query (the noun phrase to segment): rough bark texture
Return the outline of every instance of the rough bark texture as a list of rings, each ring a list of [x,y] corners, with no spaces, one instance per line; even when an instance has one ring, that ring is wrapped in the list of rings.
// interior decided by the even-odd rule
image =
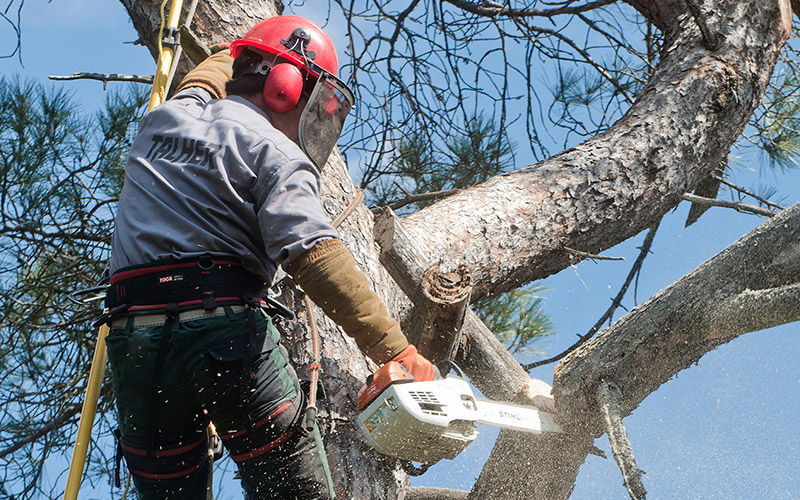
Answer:
[[[675,24],[663,26],[669,34],[654,75],[624,117],[605,132],[540,164],[496,177],[483,184],[464,191],[405,218],[404,225],[413,239],[427,243],[425,249],[433,261],[446,260],[469,267],[475,280],[474,299],[510,289],[557,272],[569,264],[568,247],[596,254],[640,232],[678,203],[681,195],[691,190],[718,165],[742,131],[763,94],[781,46],[790,34],[788,0],[760,0],[744,2],[705,1],[701,3],[712,31],[724,37],[717,51],[711,52],[704,48],[693,18],[677,5],[668,17],[665,8],[673,3],[637,1],[639,10],[654,9],[667,21],[674,18]]]
[[[470,268],[476,286],[473,300],[556,272],[570,263],[566,247],[597,253],[635,234],[678,203],[681,196],[719,164],[761,98],[781,46],[789,34],[788,0],[753,0],[745,2],[704,1],[700,6],[708,16],[711,30],[725,37],[714,53],[703,48],[699,32],[682,1],[629,0],[665,32],[667,41],[655,74],[626,115],[608,131],[543,163],[495,178],[404,219],[403,224],[428,264],[445,261]],[[594,426],[573,425],[573,419],[592,422],[595,414],[583,390],[586,385],[576,373],[594,373],[599,358],[614,375],[625,349],[594,343],[566,361],[558,368],[557,394],[566,418],[561,423],[577,430],[573,435],[532,438],[503,432],[470,497],[475,498],[567,498],[578,470],[591,446]],[[321,319],[324,381],[329,398],[321,404],[321,417],[337,489],[341,498],[376,499],[402,498],[407,479],[395,460],[383,459],[363,446],[354,425],[356,390],[373,367],[328,319]],[[474,314],[467,310],[464,327],[467,341],[458,356],[478,387],[488,398],[530,400],[531,381]],[[401,319],[408,315],[410,303],[380,263],[378,248],[374,242],[372,213],[363,205],[343,223],[340,235],[391,310]],[[205,43],[235,38],[257,21],[281,11],[279,4],[206,0],[200,3],[192,28]],[[356,189],[338,155],[324,170],[324,206],[333,219],[355,197]],[[298,322],[286,322],[288,346],[301,375],[307,375],[309,330],[297,291],[287,283],[283,296],[300,311]],[[153,0],[123,0],[142,40],[154,51],[159,2]],[[717,304],[733,310],[753,292],[790,311],[796,311],[796,287],[788,282],[767,291],[755,286]],[[628,388],[633,379],[617,379],[627,411],[661,383],[657,378]],[[660,358],[664,374],[684,368],[687,358]],[[688,358],[699,356],[725,337],[710,335]],[[656,354],[644,348],[632,354],[650,360]],[[772,265],[793,266],[789,248],[784,262]]]

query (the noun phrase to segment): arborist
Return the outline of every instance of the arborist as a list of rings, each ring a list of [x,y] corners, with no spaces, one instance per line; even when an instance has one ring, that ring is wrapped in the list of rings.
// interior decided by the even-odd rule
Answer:
[[[205,499],[208,486],[207,425],[211,420],[239,471],[246,498],[334,498],[330,474],[318,428],[308,431],[300,425],[306,400],[272,317],[275,311],[265,300],[265,292],[282,266],[318,306],[354,338],[362,352],[379,365],[397,359],[419,380],[431,380],[435,369],[407,340],[328,221],[320,202],[320,169],[325,165],[353,103],[353,94],[337,76],[338,64],[334,44],[319,26],[300,16],[278,16],[258,23],[243,38],[205,60],[185,77],[173,98],[144,115],[127,162],[114,233],[107,300],[111,330],[106,340],[118,409],[121,450],[141,498]]]

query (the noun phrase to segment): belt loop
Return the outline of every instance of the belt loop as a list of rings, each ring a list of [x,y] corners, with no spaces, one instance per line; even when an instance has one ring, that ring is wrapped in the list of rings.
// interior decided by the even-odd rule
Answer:
[[[205,311],[211,311],[217,307],[215,295],[213,291],[204,291],[203,293],[202,306]]]
[[[131,315],[127,317],[125,326],[123,332],[124,333],[125,337],[129,337],[133,326],[134,320],[134,316]]]
[[[229,321],[233,322],[235,318],[234,313],[230,305],[225,305],[224,304],[223,309]]]

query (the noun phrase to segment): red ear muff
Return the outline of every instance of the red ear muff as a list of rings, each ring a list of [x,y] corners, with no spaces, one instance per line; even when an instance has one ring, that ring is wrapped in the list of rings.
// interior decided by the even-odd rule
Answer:
[[[267,75],[262,92],[262,97],[265,104],[270,110],[279,113],[284,113],[294,108],[297,104],[301,96],[304,81],[302,73],[298,67],[289,63],[281,63],[272,67]]]

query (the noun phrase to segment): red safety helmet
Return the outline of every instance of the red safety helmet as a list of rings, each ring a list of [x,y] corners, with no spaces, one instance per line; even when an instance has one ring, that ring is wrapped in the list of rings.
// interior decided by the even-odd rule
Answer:
[[[329,36],[315,23],[303,17],[291,15],[283,15],[270,18],[260,22],[248,31],[243,38],[231,43],[231,54],[235,59],[245,47],[253,47],[281,57],[301,67],[305,68],[315,76],[319,75],[313,66],[316,65],[336,77],[338,69],[338,60],[335,47]]]
[[[308,100],[298,122],[298,137],[299,145],[313,163],[320,169],[324,166],[343,129],[344,120],[354,105],[354,95],[347,85],[337,77],[338,61],[334,45],[330,38],[318,25],[303,17],[287,15],[270,18],[258,23],[242,38],[231,43],[231,53],[234,58],[238,57],[246,47],[258,49],[274,56],[262,56],[262,62],[255,71],[266,76],[262,92],[263,101],[268,108],[280,114],[295,108],[304,92]]]

